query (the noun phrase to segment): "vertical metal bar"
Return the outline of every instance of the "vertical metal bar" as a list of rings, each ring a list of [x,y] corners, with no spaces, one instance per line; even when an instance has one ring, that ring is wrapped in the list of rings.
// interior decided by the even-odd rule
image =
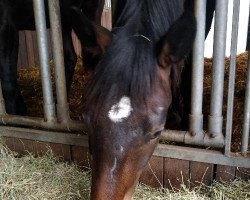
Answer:
[[[6,114],[5,103],[3,96],[2,89],[1,80],[0,82],[0,115],[5,115]]]
[[[227,118],[226,127],[225,148],[225,155],[229,156],[231,152],[231,142],[232,132],[233,112],[234,99],[235,81],[235,77],[237,49],[238,36],[239,18],[240,4],[240,0],[234,0],[233,5],[233,9],[232,30],[231,44],[230,57],[230,65],[229,78],[228,89],[227,110]]]
[[[248,50],[248,65],[247,80],[246,87],[245,98],[244,115],[243,129],[242,140],[241,152],[243,155],[247,153],[248,149],[249,139],[249,134],[250,126],[249,128],[250,122],[250,54]]]
[[[197,133],[202,132],[203,128],[203,121],[202,106],[203,86],[204,64],[204,49],[205,33],[205,29],[206,7],[206,0],[203,1],[197,0],[195,2],[195,14],[197,21],[197,32],[194,44],[193,52],[193,56],[192,77],[192,87],[191,104],[190,125],[190,132],[195,133]]]
[[[210,110],[210,114],[208,120],[208,130],[211,137],[223,137],[222,131],[223,119],[222,115],[223,95],[224,80],[225,58],[226,37],[227,27],[227,22],[228,4],[228,0],[219,0],[216,1],[215,24],[214,40],[213,55],[213,78],[211,96]]]
[[[111,7],[111,0],[105,0],[105,4],[104,8],[106,9],[110,9]]]
[[[49,122],[53,122],[55,119],[55,107],[53,97],[51,78],[50,68],[49,63],[49,59],[48,42],[46,26],[45,11],[44,1],[42,0],[33,0],[33,5],[35,20],[37,37],[38,47],[40,65],[42,84],[43,93],[44,109],[44,114],[45,120]]]
[[[57,107],[57,116],[59,121],[63,123],[66,123],[69,119],[69,108],[67,100],[66,80],[65,75],[65,69],[63,53],[62,36],[62,32],[60,18],[60,8],[59,1],[57,0],[50,0],[48,1],[49,7],[49,11],[52,41],[53,53],[54,62],[55,66],[55,77],[56,85]]]

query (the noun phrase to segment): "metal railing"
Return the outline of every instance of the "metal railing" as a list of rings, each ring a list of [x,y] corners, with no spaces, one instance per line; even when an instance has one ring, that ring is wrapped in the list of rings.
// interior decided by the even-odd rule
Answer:
[[[195,13],[197,19],[197,34],[194,45],[193,58],[192,85],[192,100],[190,118],[190,131],[183,131],[167,130],[163,131],[161,139],[169,141],[180,142],[186,144],[220,148],[221,150],[217,151],[198,148],[184,147],[173,145],[159,144],[154,154],[160,156],[188,160],[250,168],[250,157],[247,155],[249,142],[250,116],[250,57],[249,55],[248,74],[246,90],[243,129],[241,150],[241,154],[231,152],[232,125],[236,59],[240,0],[234,0],[234,7],[232,28],[231,51],[228,91],[226,133],[224,138],[222,127],[223,118],[222,115],[225,56],[225,44],[226,40],[228,0],[222,0],[216,1],[215,28],[213,67],[213,77],[210,112],[207,132],[203,130],[203,115],[202,111],[203,91],[204,67],[204,51],[206,8],[206,1],[196,0]],[[49,8],[50,20],[52,24],[51,32],[53,44],[53,54],[55,66],[56,94],[56,99],[57,105],[55,109],[50,74],[48,51],[48,41],[45,23],[44,6],[43,0],[33,0],[34,6],[41,70],[44,106],[44,118],[40,118],[16,116],[6,114],[2,92],[0,89],[0,123],[7,126],[0,126],[0,135],[3,136],[37,140],[48,142],[62,143],[72,145],[88,146],[87,136],[72,134],[64,132],[73,131],[84,130],[84,124],[80,122],[71,120],[69,116],[69,108],[67,100],[66,86],[63,57],[62,41],[59,4],[58,0],[49,0]],[[10,127],[13,125],[19,125],[29,127],[29,128]],[[39,130],[34,128],[41,128],[55,131]],[[110,8],[110,0],[106,5]]]
[[[63,53],[62,38],[60,16],[60,8],[58,0],[52,0],[48,1],[49,7],[49,14],[51,26],[51,31],[53,55],[54,61],[55,71],[56,93],[56,100],[57,104],[55,108],[55,103],[53,95],[50,66],[49,63],[49,53],[47,32],[45,16],[45,9],[44,0],[33,0],[33,6],[34,12],[37,37],[38,49],[40,65],[40,73],[42,81],[44,116],[44,118],[41,118],[18,116],[6,114],[2,90],[0,90],[0,123],[6,125],[17,125],[31,127],[41,128],[50,130],[65,131],[78,131],[84,129],[84,125],[80,122],[71,120],[69,114],[69,108],[67,100],[67,96],[66,85],[64,61]]]
[[[209,147],[224,148],[224,152],[222,151],[207,150],[188,147],[182,147],[171,145],[159,145],[154,155],[174,158],[218,164],[245,167],[250,168],[249,142],[250,120],[250,54],[248,54],[248,68],[246,88],[244,115],[241,149],[241,153],[235,153],[231,152],[232,138],[232,130],[234,97],[236,62],[240,5],[240,0],[234,0],[233,3],[232,29],[230,65],[228,87],[227,109],[225,138],[222,130],[223,120],[222,114],[225,60],[225,50],[226,40],[227,22],[228,0],[224,0],[216,1],[215,20],[214,46],[213,51],[213,69],[212,86],[210,108],[210,114],[208,117],[208,132],[203,130],[202,98],[203,90],[204,58],[205,19],[206,11],[206,1],[196,0],[195,13],[197,20],[197,36],[194,44],[193,57],[192,86],[191,115],[190,113],[190,132],[167,130],[163,132],[163,139],[170,141],[181,142],[187,144],[205,146]]]

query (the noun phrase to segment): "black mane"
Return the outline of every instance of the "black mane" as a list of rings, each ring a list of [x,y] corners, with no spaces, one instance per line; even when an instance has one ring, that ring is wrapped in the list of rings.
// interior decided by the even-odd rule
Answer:
[[[118,19],[112,31],[114,35],[113,40],[107,52],[102,60],[97,66],[95,75],[88,85],[87,88],[85,103],[85,111],[87,110],[91,111],[90,105],[101,106],[111,99],[119,98],[123,95],[129,96],[134,102],[136,99],[138,104],[143,100],[145,100],[152,90],[156,77],[156,73],[157,59],[155,54],[155,50],[157,43],[166,33],[173,22],[182,14],[183,8],[183,0],[126,0],[125,6]]]

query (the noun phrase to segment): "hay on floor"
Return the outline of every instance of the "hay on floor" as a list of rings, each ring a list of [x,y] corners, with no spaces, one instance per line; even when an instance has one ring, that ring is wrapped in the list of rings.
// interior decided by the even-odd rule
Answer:
[[[0,200],[10,200],[14,199],[18,200],[29,199],[39,199],[68,200],[72,199],[77,200],[89,200],[90,182],[90,170],[82,171],[77,168],[75,164],[69,164],[61,162],[53,156],[51,152],[44,156],[35,158],[32,154],[21,157],[19,157],[16,153],[12,152],[1,143],[0,144]],[[233,182],[225,184],[214,182],[213,186],[209,187],[202,185],[192,190],[184,186],[178,191],[174,192],[167,189],[154,189],[141,184],[137,187],[133,200],[203,200],[246,199],[250,199],[250,181],[235,180]]]
[[[32,154],[21,157],[18,157],[16,153],[10,151],[0,143],[0,199],[4,200],[45,199],[58,199],[63,200],[74,199],[88,199],[90,180],[89,172],[82,172],[74,165],[69,165],[69,164],[60,162],[49,153],[43,157],[35,158]]]

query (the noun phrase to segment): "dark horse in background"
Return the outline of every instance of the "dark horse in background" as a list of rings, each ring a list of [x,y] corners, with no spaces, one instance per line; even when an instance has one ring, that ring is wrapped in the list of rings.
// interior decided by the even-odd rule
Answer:
[[[127,0],[118,2],[120,10],[112,33],[90,22],[77,7],[72,12],[73,18],[81,20],[74,22],[79,26],[74,26],[79,39],[84,43],[86,33],[94,32],[101,49],[105,52],[102,59],[97,66],[94,74],[87,87],[83,116],[89,130],[89,143],[92,156],[92,177],[91,200],[129,200],[132,196],[141,172],[149,160],[158,142],[160,134],[164,127],[168,110],[172,100],[172,90],[178,86],[178,80],[185,58],[190,53],[196,30],[196,22],[193,12],[193,2],[188,0]]]
[[[0,77],[2,85],[4,100],[5,98],[6,109],[7,113],[11,114],[26,115],[26,107],[17,82],[17,69],[18,47],[18,30],[35,30],[35,25],[32,0],[0,0]],[[105,0],[60,0],[62,27],[62,32],[64,52],[65,68],[67,90],[69,91],[76,63],[77,57],[73,45],[71,36],[72,28],[72,21],[77,19],[71,18],[70,9],[73,6],[83,11],[87,17],[98,24],[101,22],[101,16]],[[88,41],[86,38],[83,50],[85,54],[85,63],[91,68],[99,59],[96,55],[100,54],[101,49],[88,48]],[[48,7],[48,0],[45,0],[47,28],[49,28]],[[91,40],[91,44],[95,43]]]

